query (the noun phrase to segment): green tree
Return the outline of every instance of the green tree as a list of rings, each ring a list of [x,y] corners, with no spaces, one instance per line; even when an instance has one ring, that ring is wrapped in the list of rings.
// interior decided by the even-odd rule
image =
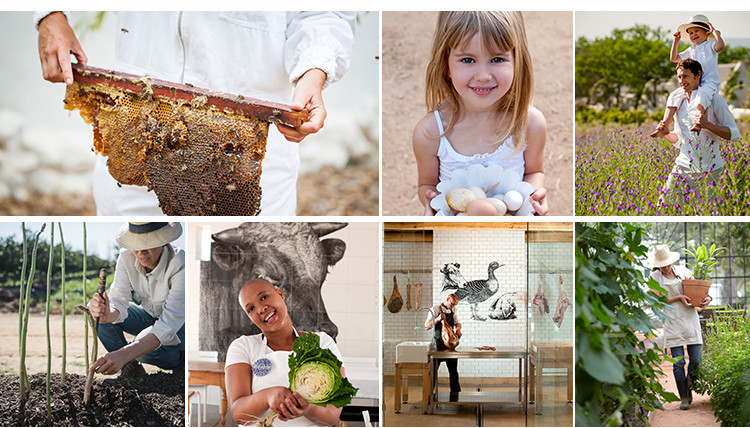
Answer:
[[[737,100],[736,91],[741,89],[745,87],[743,82],[740,79],[740,74],[739,69],[732,69],[728,75],[721,89],[721,94],[729,104],[733,101]]]
[[[576,41],[576,60],[575,64],[576,96],[585,105],[602,104],[605,108],[636,109],[645,101],[652,106],[662,106],[666,92],[658,88],[674,75],[674,67],[669,61],[670,44],[666,40],[667,32],[659,28],[653,29],[643,25],[636,25],[630,28],[613,30],[610,36],[595,39],[591,41],[583,36]]]

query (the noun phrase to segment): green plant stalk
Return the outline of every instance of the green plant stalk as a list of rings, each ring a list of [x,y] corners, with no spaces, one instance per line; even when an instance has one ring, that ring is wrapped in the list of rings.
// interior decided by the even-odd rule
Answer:
[[[83,222],[83,275],[82,282],[83,296],[83,300],[82,304],[85,306],[87,303],[86,299],[87,297],[87,286],[86,288],[87,280],[86,274],[87,264],[87,237],[86,224],[87,223]],[[86,368],[88,369],[90,365],[89,357],[88,342],[89,331],[88,324],[84,317],[84,340],[85,360]]]
[[[19,333],[18,335],[19,339],[19,355],[20,355],[22,344],[22,337],[24,306],[24,291],[25,275],[27,264],[27,242],[25,232],[25,222],[20,223],[22,227],[23,247],[23,257],[21,279],[19,290],[19,321],[18,325]],[[25,390],[24,380],[22,376],[19,381],[21,391]],[[21,367],[19,367],[19,372],[21,371]]]
[[[51,340],[49,316],[50,314],[50,296],[52,271],[54,260],[54,223],[51,223],[49,253],[49,259],[47,275],[46,302],[45,310],[47,343],[47,362],[46,385],[46,404],[48,421],[51,421],[51,401],[50,397],[51,367],[51,357],[52,353],[51,346]]]
[[[66,301],[65,278],[65,248],[62,224],[58,221],[59,233],[60,231],[61,251],[61,278],[62,300],[62,358],[61,381],[63,385],[65,382],[67,360],[66,359],[67,350],[66,345]]]
[[[84,402],[84,406],[89,407],[91,386],[92,386],[94,372],[90,370],[87,364],[87,377],[85,385],[83,401]],[[86,312],[85,321],[88,321],[91,325],[91,326],[95,339],[92,346],[92,355],[95,360],[98,350],[98,346],[97,331],[96,326],[94,322],[94,318],[89,314],[91,313]]]
[[[37,253],[39,237],[46,227],[46,223],[43,223],[41,229],[36,234],[32,252],[31,265],[25,291],[24,304],[24,318],[21,336],[22,337],[20,358],[21,362],[20,366],[21,370],[20,374],[21,380],[20,384],[24,386],[21,390],[21,399],[26,400],[26,391],[30,390],[25,361],[26,351],[26,339],[28,330],[29,314],[30,310],[29,306],[30,296],[30,291],[32,286],[34,274],[36,267],[36,253]]]

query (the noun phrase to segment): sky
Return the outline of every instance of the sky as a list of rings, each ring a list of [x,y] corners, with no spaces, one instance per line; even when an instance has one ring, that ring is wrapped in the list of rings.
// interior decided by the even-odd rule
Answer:
[[[584,36],[590,39],[608,36],[613,29],[623,29],[631,27],[637,24],[643,24],[653,28],[660,27],[665,30],[669,30],[670,37],[680,24],[687,22],[692,15],[699,14],[705,14],[714,27],[719,30],[724,39],[750,38],[750,12],[723,12],[697,11],[675,12],[655,12],[651,11],[643,12],[626,11],[612,12],[589,12],[577,11],[575,15],[575,38]]]
[[[116,243],[114,239],[117,230],[124,222],[98,222],[86,221],[87,235],[87,254],[96,255],[103,259],[112,260],[116,258],[117,254],[115,247]],[[62,222],[66,248],[83,251],[83,229],[82,222]],[[0,237],[14,236],[17,241],[21,242],[21,222],[0,222]],[[25,227],[37,233],[41,226],[42,222],[26,222]],[[183,225],[183,234],[173,245],[185,249],[184,223]],[[49,224],[39,239],[49,243],[50,233]],[[55,223],[55,242],[59,244],[59,226]]]

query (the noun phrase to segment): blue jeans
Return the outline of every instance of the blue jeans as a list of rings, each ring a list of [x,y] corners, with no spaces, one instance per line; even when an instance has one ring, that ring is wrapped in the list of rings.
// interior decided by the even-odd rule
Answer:
[[[120,349],[128,344],[123,332],[137,336],[146,329],[150,329],[158,319],[148,314],[143,308],[130,302],[128,309],[128,317],[121,323],[112,323],[100,324],[97,336],[108,352]],[[176,333],[181,343],[171,346],[162,346],[136,359],[137,361],[157,366],[165,370],[184,369],[184,326]]]
[[[673,371],[675,380],[679,382],[687,379],[685,371],[685,355],[684,346],[670,348],[672,357],[674,358],[683,357],[677,362],[673,364]],[[702,348],[700,344],[693,344],[691,345],[687,345],[687,348],[689,359],[687,374],[693,380],[693,374],[695,370],[700,364],[702,353]]]

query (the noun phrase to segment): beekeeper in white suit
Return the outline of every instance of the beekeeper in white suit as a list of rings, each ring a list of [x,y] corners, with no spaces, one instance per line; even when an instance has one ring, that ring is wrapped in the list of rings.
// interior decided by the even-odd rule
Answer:
[[[272,127],[268,137],[267,152],[262,166],[261,185],[263,192],[261,203],[262,215],[296,215],[296,185],[299,168],[298,145],[307,135],[318,132],[323,126],[326,113],[322,97],[322,89],[341,78],[348,69],[354,40],[355,12],[118,12],[118,26],[114,70],[179,83],[291,105],[294,110],[309,109],[309,120],[297,128]],[[72,84],[71,53],[80,63],[87,64],[87,58],[68,22],[66,12],[36,12],[35,20],[39,33],[39,51],[43,75],[47,81]],[[162,215],[156,195],[141,186],[120,186],[109,174],[104,156],[98,156],[95,169],[93,190],[98,215]]]

